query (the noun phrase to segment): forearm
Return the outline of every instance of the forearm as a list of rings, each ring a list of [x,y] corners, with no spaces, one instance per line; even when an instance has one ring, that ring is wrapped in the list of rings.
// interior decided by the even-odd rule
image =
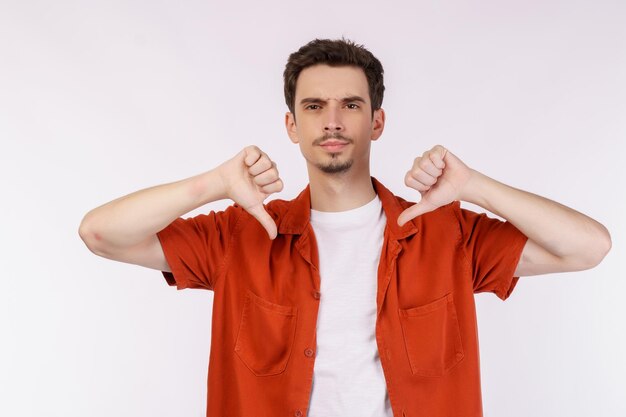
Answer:
[[[217,170],[212,170],[205,173],[179,181],[144,189],[114,200],[92,210],[86,214],[81,223],[79,231],[81,237],[93,252],[106,252],[112,248],[127,248],[139,244],[149,237],[154,235],[182,215],[192,210],[210,202],[226,198],[223,182]]]
[[[477,205],[507,220],[515,226],[531,240],[553,255],[563,259],[572,258],[583,260],[590,264],[598,263],[610,248],[610,235],[604,226],[591,218],[568,207],[540,196],[505,185],[472,169],[470,179],[464,188],[460,199]]]

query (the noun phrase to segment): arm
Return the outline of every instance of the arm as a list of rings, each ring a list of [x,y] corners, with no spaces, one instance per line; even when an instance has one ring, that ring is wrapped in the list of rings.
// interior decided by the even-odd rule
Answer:
[[[95,254],[111,259],[171,272],[156,234],[182,215],[205,204],[225,198],[229,198],[239,204],[261,222],[272,239],[276,236],[276,224],[263,207],[263,202],[269,195],[282,189],[282,184],[275,166],[268,156],[252,145],[238,153],[235,157],[214,169],[187,179],[142,190],[117,199],[92,210],[85,215],[79,228],[79,234],[89,249]]]
[[[403,224],[410,219],[455,200],[460,200],[474,203],[507,220],[528,237],[515,273],[518,276],[581,270],[594,267],[601,261],[611,248],[611,238],[605,227],[596,221],[572,209],[553,201],[503,184],[469,168],[453,154],[439,145],[417,159],[405,178],[406,184],[422,193],[422,200],[402,213],[398,220],[398,224]]]

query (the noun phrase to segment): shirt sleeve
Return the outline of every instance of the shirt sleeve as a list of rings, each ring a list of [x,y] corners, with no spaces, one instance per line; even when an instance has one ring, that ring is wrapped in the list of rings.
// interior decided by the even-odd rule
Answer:
[[[216,281],[222,273],[228,260],[228,248],[232,241],[237,223],[241,216],[243,210],[237,206],[230,206],[224,211],[212,212],[185,219],[181,218],[177,219],[157,234],[166,259],[172,272],[161,271],[168,284],[172,286],[176,285],[178,289],[193,288],[213,290]]]
[[[483,213],[479,214],[465,209],[460,208],[460,203],[456,201],[455,206],[461,229],[461,242],[466,252],[472,273],[474,293],[487,292],[493,292],[502,300],[508,299],[519,279],[514,274],[527,240],[525,235],[509,222],[489,217]]]

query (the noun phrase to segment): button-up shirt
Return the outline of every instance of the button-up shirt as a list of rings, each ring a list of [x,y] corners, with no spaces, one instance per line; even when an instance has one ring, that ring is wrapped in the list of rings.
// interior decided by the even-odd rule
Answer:
[[[315,237],[309,221],[311,205],[310,190],[309,186],[292,201],[273,200],[265,207],[278,226],[278,237],[272,241],[258,221],[236,204],[222,211],[175,221],[157,234],[172,273],[163,273],[169,284],[180,288],[200,288],[213,290],[212,339],[208,374],[207,417],[306,417],[308,408],[314,371],[318,307],[325,294],[320,293],[319,261]],[[491,291],[504,300],[510,295],[519,278],[513,276],[527,238],[511,224],[463,209],[456,201],[413,219],[401,227],[396,224],[399,214],[412,204],[394,195],[373,177],[373,187],[381,200],[387,221],[377,277],[376,318],[376,340],[394,417],[482,417],[478,343],[474,293]]]

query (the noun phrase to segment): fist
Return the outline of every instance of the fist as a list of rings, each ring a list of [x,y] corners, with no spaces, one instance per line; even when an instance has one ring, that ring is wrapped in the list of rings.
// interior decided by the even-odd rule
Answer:
[[[422,156],[415,159],[412,167],[405,176],[405,185],[418,191],[421,195],[420,201],[402,212],[398,219],[398,224],[401,226],[412,219],[423,214],[434,210],[455,200],[459,199],[465,186],[471,177],[471,170],[463,162],[441,145],[437,145],[430,150],[425,152]]]
[[[248,146],[238,153],[235,157],[221,165],[219,169],[224,186],[226,196],[242,207],[260,222],[267,232],[271,240],[277,236],[277,228],[273,219],[266,211],[262,202],[272,193],[280,192],[283,188],[283,183],[279,176],[276,164],[263,152],[257,146]]]

